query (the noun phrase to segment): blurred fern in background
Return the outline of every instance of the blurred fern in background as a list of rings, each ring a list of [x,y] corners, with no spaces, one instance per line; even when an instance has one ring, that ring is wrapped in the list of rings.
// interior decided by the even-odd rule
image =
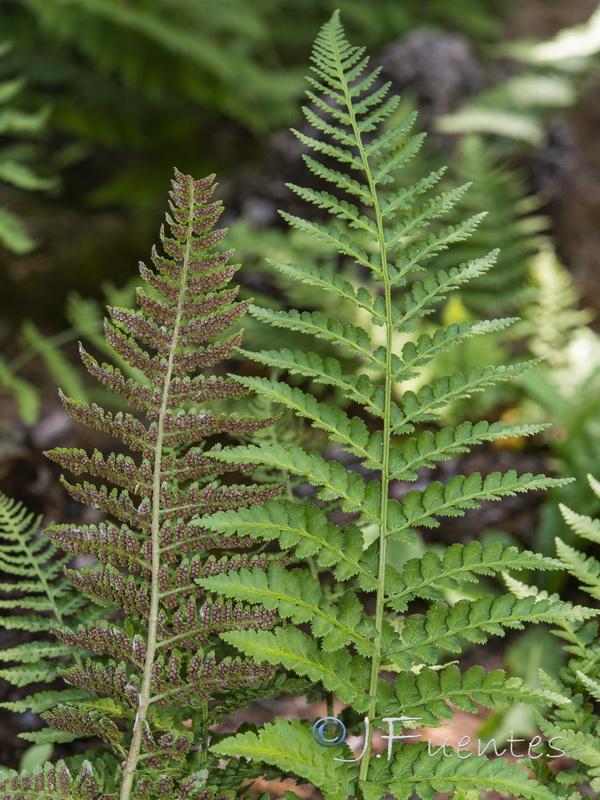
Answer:
[[[113,174],[94,195],[96,202],[127,201],[149,206],[171,167],[171,154],[176,147],[180,163],[193,163],[195,169],[227,165],[264,146],[264,134],[294,120],[302,90],[302,63],[315,29],[340,4],[339,0],[307,0],[299,6],[290,0],[226,0],[209,4],[188,0],[148,0],[126,4],[116,0],[68,0],[57,5],[46,0],[5,0],[0,9],[0,27],[20,44],[12,60],[24,74],[35,79],[38,95],[53,95],[57,103],[51,126],[61,134],[85,140],[93,150],[107,149],[118,154],[114,163],[102,163]],[[421,24],[464,31],[485,44],[500,34],[500,16],[507,4],[497,0],[455,0],[451,8],[442,0],[410,4],[381,0],[376,12],[359,0],[345,0],[341,3],[350,30],[359,33],[370,47],[379,46]],[[198,147],[199,137],[215,140],[210,153]]]
[[[49,189],[57,185],[56,178],[41,177],[36,171],[34,165],[41,157],[35,141],[43,132],[47,124],[49,108],[43,107],[36,111],[28,111],[20,108],[19,99],[25,85],[25,78],[20,76],[5,77],[3,69],[0,78],[0,135],[2,142],[0,149],[0,190],[4,196],[6,184],[21,190],[32,191]],[[0,200],[0,242],[6,248],[16,254],[23,254],[31,251],[36,246],[36,242],[29,234],[21,219]],[[13,44],[4,40],[0,45],[0,60],[5,58],[11,51]]]

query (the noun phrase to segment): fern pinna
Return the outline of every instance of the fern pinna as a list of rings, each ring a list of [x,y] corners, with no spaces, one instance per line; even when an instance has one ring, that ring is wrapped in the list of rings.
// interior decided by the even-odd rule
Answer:
[[[469,423],[439,430],[422,429],[446,403],[520,374],[530,365],[477,369],[443,378],[416,391],[399,388],[437,355],[468,337],[502,329],[513,320],[455,324],[415,337],[416,325],[451,291],[492,267],[495,253],[445,271],[425,268],[436,254],[470,235],[482,215],[427,235],[427,225],[452,207],[466,187],[421,199],[441,178],[437,171],[410,187],[398,188],[395,172],[420,148],[421,136],[408,136],[412,118],[377,133],[380,123],[391,118],[398,105],[398,97],[385,98],[390,86],[377,84],[378,69],[369,73],[363,51],[347,43],[337,12],[320,31],[314,48],[309,107],[303,110],[316,135],[295,134],[314,153],[303,157],[312,173],[333,185],[333,193],[291,185],[297,196],[328,212],[333,221],[310,221],[284,212],[291,226],[329,244],[371,276],[372,288],[358,288],[338,274],[310,266],[272,262],[284,274],[353,304],[381,329],[383,344],[374,344],[366,329],[312,311],[250,309],[260,321],[330,341],[341,357],[357,357],[364,369],[357,375],[345,373],[341,361],[306,350],[245,353],[258,362],[340,390],[362,414],[354,416],[284,382],[262,377],[240,377],[241,384],[297,413],[368,469],[371,478],[297,445],[261,444],[235,447],[216,456],[227,464],[252,461],[300,476],[316,489],[315,501],[302,505],[281,498],[248,508],[216,513],[200,524],[218,533],[232,530],[260,541],[276,540],[298,560],[311,559],[313,570],[272,564],[267,570],[247,569],[197,580],[200,586],[230,598],[277,610],[287,623],[269,631],[251,630],[226,633],[223,638],[260,663],[280,664],[307,678],[347,706],[342,716],[351,727],[366,717],[366,740],[362,757],[354,758],[349,749],[319,747],[308,722],[278,720],[256,732],[248,731],[213,746],[215,754],[256,759],[316,785],[329,800],[343,800],[350,796],[376,800],[389,793],[405,800],[414,793],[429,800],[437,792],[491,789],[525,798],[549,798],[548,790],[514,764],[479,756],[429,754],[426,743],[406,744],[394,740],[391,757],[374,760],[373,726],[386,730],[388,718],[415,717],[433,726],[453,716],[447,701],[467,710],[515,698],[546,702],[550,697],[498,672],[472,668],[462,675],[455,665],[439,664],[440,654],[461,652],[461,641],[479,644],[525,623],[549,622],[566,613],[580,619],[588,612],[557,600],[486,595],[453,603],[447,598],[478,578],[510,570],[556,568],[561,563],[496,542],[489,546],[452,544],[441,557],[431,551],[397,569],[386,562],[389,542],[413,543],[415,526],[438,527],[438,517],[458,516],[486,501],[556,484],[542,475],[507,473],[461,476],[409,492],[401,502],[389,494],[393,481],[415,481],[423,470],[483,442],[535,433],[541,426]],[[353,520],[341,527],[327,515],[336,506]],[[412,601],[429,605],[425,613],[409,613]],[[334,576],[319,582],[314,567]],[[390,685],[384,674],[398,673]],[[379,535],[367,539],[375,525]]]
[[[113,435],[139,456],[59,448],[47,454],[73,473],[93,475],[105,484],[62,482],[72,496],[118,520],[86,525],[55,525],[45,533],[68,553],[95,556],[97,565],[67,572],[71,583],[103,608],[105,618],[95,623],[57,629],[59,639],[91,656],[63,673],[66,682],[87,692],[87,701],[55,707],[41,715],[53,728],[84,736],[96,736],[109,746],[100,761],[86,763],[83,777],[62,764],[41,776],[15,776],[0,785],[2,799],[40,797],[33,789],[45,785],[53,798],[97,797],[126,799],[154,797],[207,799],[221,796],[218,760],[207,752],[208,726],[257,695],[279,694],[281,682],[272,665],[255,665],[223,645],[218,636],[228,630],[268,629],[276,621],[276,611],[211,600],[193,581],[197,578],[241,567],[267,568],[269,556],[252,553],[253,539],[243,536],[224,537],[189,523],[205,514],[258,504],[280,493],[281,484],[233,483],[237,468],[214,460],[211,449],[226,449],[226,438],[259,430],[273,421],[211,411],[204,404],[220,399],[232,402],[247,391],[237,381],[217,375],[214,368],[240,343],[241,333],[230,330],[248,306],[235,300],[237,289],[226,286],[237,269],[217,246],[226,231],[214,227],[223,209],[210,199],[215,187],[212,176],[198,181],[176,172],[170,197],[169,236],[161,229],[162,255],[152,250],[153,270],[139,266],[146,285],[137,292],[139,310],[109,309],[112,321],[105,323],[106,340],[141,376],[127,379],[120,369],[98,361],[82,349],[83,363],[107,388],[122,395],[138,413],[113,413],[62,397],[69,414],[86,425]],[[240,467],[243,474],[253,468],[251,464]]]

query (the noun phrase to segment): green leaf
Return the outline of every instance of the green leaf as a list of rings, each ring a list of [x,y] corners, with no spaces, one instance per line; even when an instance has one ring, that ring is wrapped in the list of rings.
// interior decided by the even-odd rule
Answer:
[[[435,380],[430,384],[423,386],[416,394],[409,390],[404,393],[398,418],[394,420],[394,433],[413,432],[414,423],[438,419],[437,411],[456,399],[467,398],[473,394],[502,381],[509,380],[522,374],[531,368],[538,361],[536,360],[514,365],[494,367],[488,366],[483,368],[471,367],[465,376],[459,373]]]
[[[24,190],[35,190],[51,188],[57,184],[56,180],[39,178],[27,165],[11,160],[0,160],[0,181],[4,181]]]
[[[594,777],[600,776],[600,747],[598,743],[598,737],[592,734],[581,731],[570,730],[562,726],[554,724],[542,718],[538,713],[536,719],[541,730],[545,736],[559,740],[558,744],[566,753],[569,757],[582,762],[592,768],[590,775]]]
[[[239,757],[255,760],[276,766],[286,774],[290,774],[311,783],[321,790],[327,800],[346,800],[351,792],[351,785],[356,769],[355,764],[344,764],[334,761],[333,749],[320,746],[313,738],[308,727],[296,719],[288,720],[278,719],[273,723],[264,724],[258,733],[248,732],[229,737],[209,749],[216,755],[230,757]]]
[[[581,587],[592,597],[596,599],[600,599],[600,562],[592,556],[585,558],[585,556],[564,542],[556,536],[555,541],[558,557],[566,564],[569,571],[576,578],[585,586]]]
[[[383,416],[383,410],[379,396],[383,391],[382,387],[378,387],[364,374],[357,378],[343,373],[342,365],[337,359],[329,357],[323,359],[314,353],[284,349],[277,351],[267,351],[251,352],[240,350],[243,354],[265,365],[287,370],[292,374],[298,374],[311,379],[317,383],[324,383],[341,390],[344,396],[364,406],[378,416]]]
[[[61,731],[48,727],[34,732],[25,732],[19,734],[19,738],[40,745],[71,742],[79,738],[77,735],[66,731]]]
[[[358,264],[370,270],[377,272],[367,252],[350,238],[351,237],[336,225],[323,225],[280,211],[281,216],[287,221],[290,226],[314,238],[320,242],[336,249],[342,254],[351,258]],[[335,171],[327,169],[305,156],[306,161],[311,163],[315,172],[349,190],[363,198],[363,203],[367,196],[367,188]]]
[[[63,690],[48,690],[35,693],[21,700],[0,703],[0,707],[6,708],[16,713],[23,713],[30,711],[36,715],[60,704],[75,704],[85,699],[89,694],[83,690],[77,689],[65,689]]]
[[[19,414],[24,423],[30,426],[34,425],[39,418],[40,398],[38,391],[32,384],[16,375],[11,369],[9,364],[0,357],[0,384],[11,392],[17,404]],[[1,227],[1,217],[2,211],[0,208],[0,229]],[[0,230],[0,239],[2,235]]]
[[[37,247],[38,243],[27,234],[23,225],[17,217],[5,208],[0,208],[0,242],[10,251],[18,255],[23,255],[30,252]]]
[[[416,480],[420,469],[425,467],[434,469],[438,462],[448,460],[455,454],[469,452],[472,447],[483,442],[500,440],[507,437],[532,435],[544,429],[545,426],[531,425],[513,426],[498,422],[491,424],[480,420],[478,423],[464,422],[453,428],[444,428],[435,432],[425,430],[417,436],[408,438],[396,446],[390,454],[390,466],[393,478],[399,480]]]
[[[346,649],[342,649],[334,653],[321,650],[315,640],[295,628],[277,628],[273,631],[238,631],[221,634],[222,638],[259,662],[282,665],[317,682],[321,681],[328,690],[335,692],[342,702],[351,703],[356,710],[363,711],[367,708],[369,701],[364,689],[367,679],[367,665],[364,659],[352,658]]]
[[[53,642],[37,642],[33,641],[26,644],[0,650],[0,661],[19,661],[22,663],[32,663],[45,658],[55,658],[72,654],[72,648],[61,643]]]
[[[332,568],[335,576],[341,581],[357,574],[362,588],[373,588],[374,580],[371,573],[362,562],[363,556],[363,540],[361,532],[356,526],[348,526],[343,532],[335,525],[328,521],[323,511],[314,505],[297,506],[293,503],[279,500],[267,500],[264,504],[221,512],[202,518],[196,522],[205,529],[225,533],[234,531],[243,536],[249,536],[267,541],[278,539],[280,547],[284,549],[294,548],[297,558],[315,556],[319,565]],[[282,446],[266,446],[270,449]]]
[[[484,644],[490,636],[504,636],[505,628],[523,629],[525,623],[555,622],[569,615],[574,620],[585,620],[594,614],[593,610],[548,598],[537,599],[531,596],[517,598],[512,592],[496,598],[490,595],[484,595],[474,600],[459,600],[451,609],[444,603],[434,603],[425,614],[413,614],[406,621],[402,629],[400,640],[390,655],[391,660],[402,669],[410,669],[412,660],[429,664],[436,663],[438,649],[456,652],[462,650],[461,639],[478,644]]]
[[[317,401],[312,395],[297,388],[293,388],[282,382],[256,377],[239,377],[238,381],[243,385],[253,390],[274,402],[279,403],[289,408],[301,416],[308,418],[313,426],[325,430],[333,440],[342,444],[346,449],[367,461],[372,468],[380,468],[381,464],[366,449],[369,439],[369,432],[363,420],[357,416],[350,416],[340,409]]]
[[[323,639],[323,651],[335,650],[348,644],[353,644],[362,655],[371,655],[376,651],[372,643],[359,629],[363,616],[363,608],[355,594],[347,592],[338,607],[330,604],[323,598],[319,581],[301,569],[288,570],[276,563],[272,563],[266,572],[257,567],[250,571],[246,569],[195,580],[202,586],[210,591],[245,602],[261,605],[267,609],[276,608],[280,616],[298,624],[309,622],[313,636]]]
[[[579,514],[573,511],[563,504],[558,504],[564,518],[568,525],[572,528],[575,533],[584,538],[597,544],[600,544],[600,519],[594,519],[586,515]]]
[[[392,763],[391,778],[386,790],[399,800],[407,800],[414,791],[422,800],[433,800],[435,793],[453,791],[459,788],[463,790],[495,791],[530,800],[550,800],[556,796],[550,790],[534,780],[530,779],[526,771],[515,764],[508,763],[503,759],[488,760],[485,756],[452,756],[447,758],[440,754],[430,757],[425,744],[408,746],[398,753]]]
[[[434,516],[463,516],[466,509],[478,507],[483,500],[496,500],[506,496],[514,496],[518,493],[537,490],[563,484],[564,480],[547,478],[544,474],[535,476],[529,473],[519,476],[513,469],[505,473],[493,472],[484,478],[476,472],[467,477],[458,475],[445,484],[433,482],[424,490],[413,490],[406,495],[402,505],[402,515],[405,519],[390,534],[394,536],[401,534],[404,529],[422,525],[430,527],[438,527],[439,523]]]
[[[333,317],[327,317],[320,312],[300,312],[293,310],[288,312],[276,311],[250,306],[250,313],[259,320],[275,326],[303,333],[311,334],[318,338],[334,342],[350,349],[356,355],[378,364],[371,352],[372,344],[369,335],[364,329],[349,323],[343,324]]]
[[[27,667],[22,666],[0,669],[0,676],[15,686],[22,687],[32,683],[45,682],[51,682],[56,678],[58,665],[49,662],[39,661],[32,665]]]
[[[528,685],[518,677],[508,677],[504,671],[499,669],[487,672],[479,665],[471,667],[463,675],[457,665],[450,665],[440,670],[423,667],[416,673],[409,671],[398,674],[393,684],[394,699],[390,699],[378,716],[382,717],[398,715],[400,710],[402,716],[419,718],[423,725],[439,726],[439,718],[451,720],[454,714],[453,706],[470,713],[479,713],[476,703],[494,709],[498,703],[525,702],[545,705],[549,702],[563,706],[570,702],[560,694]]]
[[[88,395],[78,370],[74,368],[65,355],[45,337],[33,322],[27,320],[22,324],[21,333],[23,341],[41,357],[57,385],[60,385],[67,396],[76,400],[86,400]]]
[[[36,767],[50,760],[54,749],[52,744],[47,743],[45,744],[37,744],[30,747],[23,753],[19,763],[19,771],[31,772]]]
[[[561,562],[529,551],[520,551],[514,546],[506,547],[499,542],[494,542],[484,548],[479,542],[475,541],[465,546],[458,543],[451,545],[442,556],[430,551],[425,552],[422,557],[408,560],[403,566],[402,573],[390,575],[386,584],[386,604],[397,612],[405,611],[409,601],[415,596],[431,600],[442,600],[443,596],[439,589],[460,589],[465,582],[476,583],[478,575],[492,575],[511,570],[538,569],[538,570],[559,569],[563,566]]]

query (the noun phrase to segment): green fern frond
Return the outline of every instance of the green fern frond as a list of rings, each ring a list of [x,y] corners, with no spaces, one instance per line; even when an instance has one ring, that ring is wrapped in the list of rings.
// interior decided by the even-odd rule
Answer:
[[[277,311],[251,306],[250,310],[257,319],[275,326],[315,336],[316,338],[325,339],[348,348],[356,357],[368,359],[373,362],[375,368],[379,363],[371,352],[372,343],[366,330],[350,323],[341,324],[336,318],[327,317],[320,312],[299,312],[294,310],[287,312]]]
[[[85,601],[62,575],[63,568],[71,560],[40,532],[40,519],[26,510],[23,504],[0,493],[0,568],[7,577],[12,576],[13,580],[0,583],[0,591],[15,596],[0,599],[0,609],[21,609],[30,612],[16,616],[0,616],[0,628],[35,633],[50,634],[56,625],[62,625],[75,614],[82,611]],[[74,656],[74,650],[60,642],[37,640],[0,650],[0,662],[15,662],[16,666],[0,668],[0,677],[18,688],[37,683],[52,683],[60,675],[60,670],[71,662]],[[74,694],[69,690],[56,690],[48,692],[39,692],[20,700],[2,702],[1,707],[16,711],[35,710],[44,705],[43,697],[51,698],[51,705],[65,701],[67,696],[80,699],[86,695],[79,690]]]
[[[543,733],[549,737],[554,737],[560,740],[561,748],[571,757],[591,768],[588,772],[589,779],[591,779],[592,788],[596,789],[600,788],[600,750],[597,733],[587,733],[582,731],[566,730],[562,725],[554,725],[538,716],[537,721]]]
[[[226,574],[208,580],[213,591],[251,603],[260,604],[267,608],[277,608],[280,616],[297,624],[309,623],[313,637],[322,639],[321,646],[325,652],[351,644],[363,655],[371,655],[375,652],[372,640],[374,631],[372,620],[363,617],[363,608],[355,593],[347,592],[339,603],[334,605],[325,599],[319,581],[304,570],[286,571],[277,563],[271,565],[267,571],[256,569],[252,571],[242,570],[230,578]]]
[[[572,575],[583,584],[586,592],[596,600],[600,600],[600,562],[592,556],[586,558],[578,551],[561,540],[556,538],[556,548],[558,557],[564,562]]]
[[[16,104],[26,81],[22,77],[0,81],[0,106],[2,110],[0,117],[0,134],[3,138],[15,137],[28,138],[40,133],[47,124],[49,108],[45,107],[32,112],[19,109]],[[0,150],[0,182],[27,191],[37,191],[56,187],[57,180],[44,178],[36,174],[35,167],[25,161],[19,148],[9,144],[4,144]],[[9,209],[2,206],[0,210],[0,243],[14,254],[22,255],[30,252],[38,246],[38,242],[31,237],[21,219]],[[12,49],[12,43],[3,40],[0,44],[0,60]],[[14,381],[5,381],[8,388],[17,390],[17,398],[22,392],[22,385],[14,386]],[[5,383],[0,374],[0,381]]]
[[[587,515],[578,514],[561,503],[559,507],[566,522],[576,534],[596,544],[600,544],[600,520],[594,519]],[[589,484],[593,487],[591,480]]]
[[[308,560],[312,574],[286,565],[197,579],[200,586],[228,598],[272,605],[288,624],[270,631],[246,631],[225,633],[225,640],[255,660],[283,666],[319,684],[373,723],[394,707],[404,708],[400,687],[413,687],[411,698],[419,706],[418,686],[427,719],[449,713],[444,697],[456,696],[459,705],[474,712],[477,698],[489,706],[496,687],[499,700],[527,699],[528,688],[495,673],[443,671],[434,688],[431,676],[443,650],[459,654],[465,642],[480,644],[530,623],[553,622],[568,615],[582,625],[593,612],[547,597],[512,593],[447,603],[447,592],[509,570],[561,568],[562,562],[499,545],[454,545],[444,553],[406,562],[401,573],[388,563],[388,543],[415,541],[414,527],[439,527],[441,517],[460,516],[484,502],[561,483],[541,475],[504,473],[462,475],[394,496],[393,480],[413,481],[454,455],[503,436],[536,434],[542,428],[465,423],[436,432],[421,426],[437,421],[445,405],[522,374],[535,363],[476,368],[438,379],[416,391],[401,384],[418,376],[423,366],[467,337],[502,330],[515,320],[454,324],[426,333],[419,326],[451,292],[486,274],[497,260],[496,250],[461,264],[437,268],[434,257],[470,237],[483,218],[483,212],[451,224],[442,222],[461,200],[468,187],[436,192],[442,170],[429,174],[410,187],[398,187],[397,172],[420,148],[423,136],[409,134],[414,118],[388,129],[399,101],[368,67],[363,51],[347,43],[337,11],[316,38],[306,117],[317,133],[295,133],[311,153],[303,158],[315,178],[329,185],[326,191],[290,185],[295,195],[319,209],[318,221],[282,213],[289,225],[331,247],[342,261],[354,262],[356,281],[310,265],[271,263],[286,278],[301,281],[357,312],[351,324],[320,312],[249,308],[256,320],[305,336],[306,346],[246,354],[278,375],[283,370],[351,400],[351,412],[337,408],[300,387],[260,375],[241,378],[239,383],[304,418],[341,453],[340,463],[296,445],[259,444],[213,452],[216,459],[233,465],[247,459],[262,466],[291,473],[316,488],[312,497],[300,503],[273,502],[203,518],[202,525],[219,533],[229,530],[266,542],[275,540],[298,561]],[[405,746],[392,770],[374,762],[370,731],[360,765],[353,768],[353,796],[374,800],[389,792],[406,799],[414,791],[429,800],[437,791],[491,789],[516,792],[519,797],[549,798],[547,790],[513,765],[482,760],[429,759],[419,746]],[[245,734],[217,746],[218,754],[254,757],[283,767],[283,757],[263,746],[262,734]],[[531,702],[568,702],[562,692],[532,691]],[[381,675],[383,668],[398,671],[397,697]],[[312,351],[309,337],[329,343],[327,357]],[[306,777],[325,792],[326,776],[304,769]],[[354,514],[348,524],[327,515],[332,508]],[[318,571],[333,571],[334,584],[319,585]],[[426,601],[425,613],[410,613],[413,600]],[[322,753],[312,748],[313,767],[321,763]],[[348,365],[349,357],[359,364],[358,375]],[[284,725],[277,752],[284,750]]]
[[[569,655],[568,661],[555,679],[540,671],[541,684],[549,691],[557,691],[569,700],[569,705],[553,708],[543,716],[536,714],[538,726],[544,735],[559,742],[560,748],[574,763],[552,777],[551,785],[559,797],[562,786],[572,787],[571,797],[575,800],[588,796],[581,793],[578,785],[588,782],[596,793],[600,788],[600,749],[597,744],[600,727],[600,717],[597,712],[597,703],[600,696],[600,641],[598,620],[587,621],[575,615],[566,614],[556,619],[553,633],[565,642],[562,647]],[[597,559],[586,555],[557,537],[555,541],[558,556],[566,565],[567,570],[580,584],[580,589],[596,600],[600,599],[600,565]],[[575,512],[561,504],[560,509],[565,520],[575,534],[595,544],[600,542],[598,520]],[[523,597],[527,596],[539,599],[547,597],[547,593],[524,585],[511,585],[512,579],[507,579],[507,585]],[[600,483],[589,474],[588,480],[594,493],[600,498]],[[598,617],[598,608],[588,610],[585,617]]]
[[[335,651],[323,651],[313,637],[308,635],[296,628],[291,627],[287,629],[277,627],[272,631],[235,631],[223,634],[223,639],[257,660],[272,664],[280,664],[298,674],[309,678],[316,683],[321,682],[328,691],[333,692],[345,703],[352,703],[353,707],[361,712],[365,712],[369,705],[369,697],[364,688],[368,683],[368,667],[364,659],[352,657],[346,648]]]
[[[538,599],[531,597],[517,598],[511,593],[494,598],[490,595],[483,595],[475,601],[461,600],[450,608],[444,603],[434,603],[425,614],[413,614],[406,621],[402,630],[403,643],[393,645],[393,650],[385,655],[400,669],[411,669],[411,660],[433,664],[437,662],[439,649],[461,653],[461,638],[476,644],[484,644],[490,636],[503,636],[505,628],[522,629],[525,622],[552,622],[565,614],[578,623],[594,615],[593,610],[574,607],[569,603],[544,598]]]

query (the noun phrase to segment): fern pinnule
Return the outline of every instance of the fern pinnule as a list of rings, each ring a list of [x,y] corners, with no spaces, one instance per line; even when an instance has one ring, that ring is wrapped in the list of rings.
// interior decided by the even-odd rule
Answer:
[[[510,569],[559,569],[561,562],[500,545],[454,545],[442,555],[411,560],[396,570],[388,561],[388,544],[415,542],[415,527],[439,527],[441,517],[460,516],[484,502],[558,484],[548,477],[514,472],[461,476],[395,496],[393,481],[413,481],[451,456],[505,436],[534,434],[544,427],[479,422],[431,431],[446,404],[523,373],[532,364],[468,369],[417,389],[401,387],[437,356],[466,337],[504,329],[513,319],[447,326],[421,336],[419,326],[451,292],[488,272],[496,261],[496,251],[457,266],[436,268],[434,258],[453,244],[468,239],[483,217],[480,212],[457,224],[431,227],[457,204],[467,187],[434,193],[441,170],[408,188],[396,188],[395,174],[419,149],[423,136],[409,133],[413,119],[393,125],[399,103],[378,80],[378,70],[370,71],[363,50],[347,43],[337,11],[316,38],[306,117],[317,132],[297,135],[312,154],[303,157],[312,174],[329,184],[328,192],[291,185],[291,190],[329,215],[318,220],[282,213],[291,226],[331,246],[340,259],[352,261],[362,274],[359,289],[346,277],[311,266],[271,262],[287,277],[293,277],[356,307],[365,325],[310,311],[277,311],[251,306],[250,313],[265,323],[307,335],[303,351],[286,349],[248,353],[255,361],[340,391],[354,403],[345,411],[317,398],[303,388],[258,375],[238,378],[241,384],[304,418],[326,439],[361,464],[362,472],[349,468],[350,458],[334,462],[294,444],[260,443],[240,446],[214,455],[227,464],[249,460],[305,479],[316,491],[305,502],[267,501],[263,506],[224,511],[202,520],[202,526],[217,533],[232,530],[263,542],[275,539],[298,563],[310,558],[314,572],[333,571],[334,586],[296,568],[279,565],[198,579],[199,585],[228,598],[271,605],[287,623],[270,630],[227,633],[223,638],[260,663],[282,664],[366,717],[366,739],[359,766],[339,762],[350,757],[348,749],[324,769],[316,768],[324,758],[308,727],[280,720],[273,731],[248,732],[213,747],[215,754],[260,759],[314,783],[329,798],[346,797],[349,777],[352,796],[377,800],[388,792],[405,799],[414,791],[426,799],[441,791],[486,788],[546,800],[548,792],[511,763],[428,759],[421,745],[400,745],[396,760],[374,761],[372,730],[386,715],[403,716],[412,706],[403,690],[420,669],[429,676],[448,653],[460,653],[465,642],[480,644],[528,623],[550,622],[566,614],[583,621],[591,612],[553,598],[518,597],[511,593],[451,601],[451,592],[463,592],[481,576],[493,576]],[[446,669],[442,674],[457,695],[490,701],[482,689],[486,677]],[[499,698],[546,703],[551,695],[527,691],[522,685],[496,673]],[[309,337],[326,340],[338,357],[321,358],[311,351]],[[327,515],[334,508],[354,515],[346,526]],[[382,673],[392,669],[401,677],[391,688]],[[348,373],[348,353],[360,364],[359,374]],[[432,696],[432,709],[425,707],[429,722],[441,704]],[[413,601],[426,603],[424,613],[413,613]]]
[[[40,771],[30,774],[16,775],[2,781],[2,797],[6,800],[22,800],[22,798],[36,798],[36,800],[96,800],[100,796],[100,788],[98,782],[93,776],[90,762],[85,762],[75,778],[66,763],[62,760],[54,764],[46,763]]]

